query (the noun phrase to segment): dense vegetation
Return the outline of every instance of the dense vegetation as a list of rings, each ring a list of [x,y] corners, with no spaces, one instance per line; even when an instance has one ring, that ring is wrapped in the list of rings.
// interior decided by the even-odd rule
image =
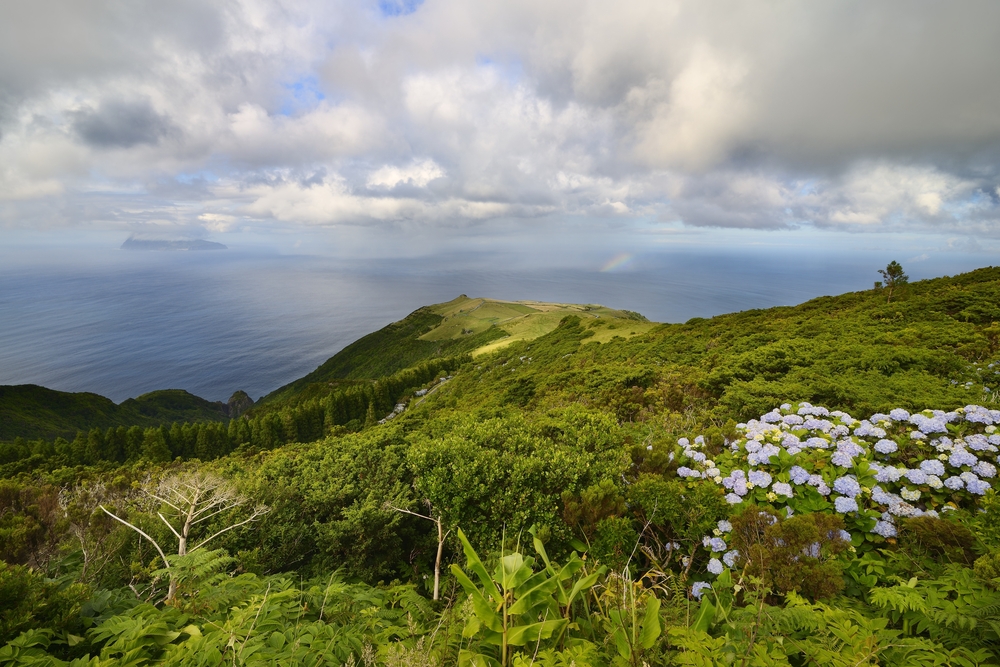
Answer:
[[[1000,502],[994,490],[999,434],[1000,268],[926,281],[814,300],[796,307],[745,312],[651,329],[627,339],[606,336],[615,322],[569,316],[551,333],[480,356],[431,354],[368,373],[380,345],[375,333],[349,357],[228,424],[189,424],[147,429],[92,429],[72,442],[10,445],[0,490],[0,664],[102,664],[603,665],[948,665],[1000,664]],[[183,528],[186,507],[176,491],[201,484],[219,512]],[[404,350],[425,325],[389,330],[385,351]],[[441,574],[441,599],[433,600],[435,569]]]

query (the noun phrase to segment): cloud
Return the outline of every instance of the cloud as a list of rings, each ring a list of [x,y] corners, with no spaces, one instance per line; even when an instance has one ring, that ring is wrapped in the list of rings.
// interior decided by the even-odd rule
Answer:
[[[103,148],[127,148],[140,144],[156,144],[163,138],[176,131],[169,119],[157,113],[147,100],[130,102],[113,100],[104,103],[96,110],[88,108],[72,113],[72,125],[74,130],[81,139],[93,146]]]
[[[23,225],[119,225],[123,219],[155,220],[217,232],[273,226],[414,225],[445,230],[502,217],[555,228],[569,220],[601,220],[610,230],[625,222],[663,221],[700,229],[904,231],[986,238],[1000,236],[1000,82],[993,72],[1000,53],[1000,5],[984,0],[964,4],[819,0],[809,3],[736,4],[720,0],[642,0],[613,8],[595,0],[512,0],[502,3],[469,3],[456,0],[333,2],[322,0],[231,0],[161,4],[40,0],[0,5],[0,196],[4,220]]]

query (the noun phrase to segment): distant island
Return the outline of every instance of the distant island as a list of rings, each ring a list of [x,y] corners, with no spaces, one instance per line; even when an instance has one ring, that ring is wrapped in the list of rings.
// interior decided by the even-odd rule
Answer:
[[[123,250],[146,251],[183,250],[187,251],[196,250],[224,250],[228,249],[226,245],[201,239],[168,240],[158,239],[140,239],[130,236],[119,248]]]

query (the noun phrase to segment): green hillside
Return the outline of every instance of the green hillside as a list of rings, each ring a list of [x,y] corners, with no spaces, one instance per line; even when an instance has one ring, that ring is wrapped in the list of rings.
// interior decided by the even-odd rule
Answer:
[[[312,397],[352,384],[344,381],[372,380],[387,376],[427,360],[469,353],[476,355],[498,349],[512,342],[536,338],[555,329],[562,317],[573,313],[604,322],[628,321],[628,332],[644,331],[653,326],[639,315],[602,307],[523,301],[511,302],[469,297],[462,295],[451,301],[421,308],[406,317],[352,343],[325,362],[313,372],[274,391],[261,401],[262,406],[295,399],[304,393]]]
[[[354,343],[307,377],[276,392],[267,403],[228,423],[174,423],[170,426],[94,429],[73,439],[10,445],[0,452],[0,646],[2,664],[194,664],[455,665],[639,667],[643,665],[964,665],[1000,665],[1000,282],[1000,267],[878,290],[815,298],[798,306],[746,311],[678,324],[653,324],[632,313],[597,306],[460,299],[425,308]],[[188,419],[187,401],[154,400],[158,415]],[[207,544],[182,555],[177,537],[185,524],[192,532],[185,546]]]
[[[0,386],[0,442],[18,437],[29,439],[39,438],[72,437],[79,430],[125,426],[156,426],[177,421],[223,421],[229,418],[227,405],[220,402],[210,402],[182,390],[161,390],[148,393],[117,405],[109,399],[92,393],[74,393],[57,391],[34,385]]]

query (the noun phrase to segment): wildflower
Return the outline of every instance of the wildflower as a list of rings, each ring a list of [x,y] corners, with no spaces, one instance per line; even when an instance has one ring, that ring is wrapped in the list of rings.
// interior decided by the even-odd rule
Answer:
[[[884,438],[886,434],[885,430],[879,427],[874,426],[867,420],[862,420],[859,426],[854,431],[854,435],[861,437],[873,437]]]
[[[755,486],[765,488],[771,484],[772,479],[770,474],[766,472],[758,470],[751,470],[748,474],[748,481]]]
[[[929,418],[924,415],[918,413],[911,415],[909,420],[918,430],[924,433],[942,433],[947,432],[945,419],[942,417],[937,417]]]
[[[937,460],[926,460],[921,462],[919,467],[921,471],[928,475],[935,475],[939,476],[945,474],[945,469],[943,464]]]
[[[850,433],[850,429],[846,425],[841,424],[833,427],[829,432],[831,436],[836,438],[845,436]]]
[[[875,451],[881,454],[890,454],[898,450],[898,446],[894,441],[886,439],[881,439],[873,445]]]
[[[846,476],[838,478],[834,481],[833,490],[839,494],[850,498],[854,498],[861,493],[861,487],[857,480],[851,476]]]
[[[970,481],[966,483],[966,487],[969,492],[975,495],[984,495],[992,486],[986,481],[975,479],[977,480]]]
[[[835,508],[838,513],[845,514],[851,512],[857,512],[859,509],[856,499],[842,496],[835,499]]]
[[[730,550],[724,554],[722,559],[726,565],[732,568],[735,564],[740,555],[738,550]]]
[[[980,434],[971,434],[964,439],[969,449],[976,451],[985,451],[989,449],[989,443],[987,438]]]
[[[831,456],[830,460],[834,465],[845,468],[851,468],[854,464],[854,460],[848,453],[841,451],[837,451]]]
[[[694,583],[691,590],[691,595],[696,599],[700,600],[705,590],[713,588],[710,583],[704,582],[699,582]]]
[[[774,493],[778,495],[782,495],[789,498],[793,496],[793,491],[791,485],[787,483],[783,482],[776,482],[772,488]]]
[[[891,522],[879,520],[871,531],[872,532],[886,538],[895,537],[897,533],[895,526]]]
[[[900,469],[888,466],[879,470],[879,471],[876,475],[876,480],[882,483],[897,482],[902,474]]]
[[[791,481],[797,485],[803,484],[809,481],[809,472],[800,466],[793,466],[790,470]]]
[[[956,449],[948,458],[949,463],[954,467],[970,466],[975,466],[978,462],[978,458],[974,455],[964,449]]]
[[[993,478],[996,474],[996,467],[992,464],[985,461],[981,461],[972,468],[972,471],[980,477],[987,478]]]
[[[724,568],[723,563],[719,559],[715,558],[711,558],[707,566],[707,570],[712,574],[717,575],[721,574]]]

